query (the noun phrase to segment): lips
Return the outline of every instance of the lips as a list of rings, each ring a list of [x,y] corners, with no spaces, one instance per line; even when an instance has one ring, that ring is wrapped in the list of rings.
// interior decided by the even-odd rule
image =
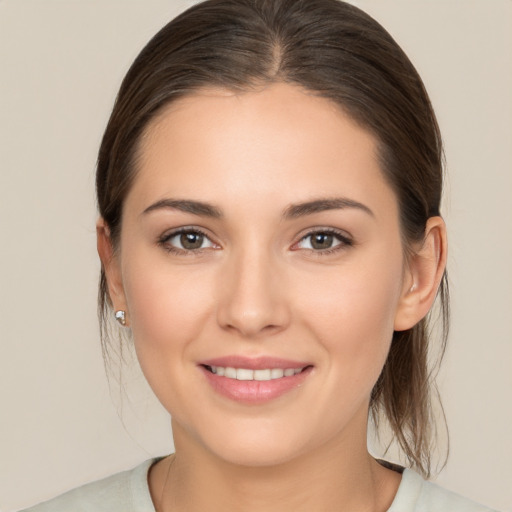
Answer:
[[[253,404],[264,403],[275,399],[301,386],[312,370],[312,365],[308,363],[267,357],[262,357],[254,359],[235,356],[202,362],[199,366],[209,383],[216,392],[232,400]]]

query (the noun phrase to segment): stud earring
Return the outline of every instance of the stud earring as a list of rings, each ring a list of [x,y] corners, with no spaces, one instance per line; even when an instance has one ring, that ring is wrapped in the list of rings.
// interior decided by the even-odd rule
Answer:
[[[118,322],[120,325],[125,326],[126,324],[126,315],[125,311],[121,310],[119,310],[115,312],[115,318]]]

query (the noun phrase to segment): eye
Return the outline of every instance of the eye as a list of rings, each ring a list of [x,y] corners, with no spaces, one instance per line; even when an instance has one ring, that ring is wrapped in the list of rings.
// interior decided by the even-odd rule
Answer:
[[[328,230],[319,230],[310,233],[303,237],[294,247],[298,249],[304,249],[319,252],[330,252],[348,246],[352,246],[353,244],[352,240],[346,236],[336,231]]]
[[[165,235],[159,240],[159,244],[165,247],[168,251],[177,253],[192,252],[198,252],[204,249],[219,247],[211,241],[204,233],[196,229],[181,229]]]

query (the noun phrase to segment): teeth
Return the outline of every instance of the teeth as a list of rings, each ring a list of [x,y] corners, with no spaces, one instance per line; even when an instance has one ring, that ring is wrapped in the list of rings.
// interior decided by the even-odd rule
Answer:
[[[282,378],[284,375],[284,370],[282,369],[272,369],[271,372],[271,379]]]
[[[263,381],[270,380],[271,378],[271,370],[269,369],[263,369],[261,370],[255,370],[254,373],[254,380]]]
[[[229,378],[244,381],[250,381],[254,380],[259,381],[267,381],[297,375],[304,369],[302,368],[288,368],[284,369],[280,368],[266,369],[260,369],[256,370],[241,368],[210,366],[210,369],[212,373]]]
[[[228,378],[236,379],[237,377],[237,370],[234,368],[230,367],[226,367],[224,376]]]
[[[237,369],[236,372],[236,379],[239,380],[253,380],[254,378],[254,371],[249,369]]]

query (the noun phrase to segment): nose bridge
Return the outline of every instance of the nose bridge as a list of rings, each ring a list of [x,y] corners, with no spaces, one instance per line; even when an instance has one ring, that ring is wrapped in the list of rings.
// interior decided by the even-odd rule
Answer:
[[[288,321],[288,308],[285,300],[282,280],[283,276],[279,269],[277,258],[268,247],[263,247],[254,240],[245,245],[234,249],[225,262],[220,285],[222,292],[218,307],[218,321],[223,328],[236,331],[246,337],[254,337],[264,333],[276,332],[284,328]]]

